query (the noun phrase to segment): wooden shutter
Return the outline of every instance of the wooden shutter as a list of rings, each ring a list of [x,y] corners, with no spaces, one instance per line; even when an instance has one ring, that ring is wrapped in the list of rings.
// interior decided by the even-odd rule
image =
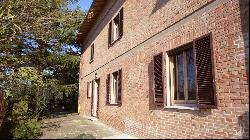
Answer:
[[[110,22],[109,25],[108,38],[108,46],[110,46],[112,42],[111,40],[112,28],[112,22]]]
[[[93,89],[92,84],[93,84],[91,80],[89,83],[88,81],[88,92],[87,90],[88,95],[87,93],[88,98],[91,98],[92,96],[92,91]]]
[[[119,70],[118,73],[118,90],[117,103],[120,104],[121,104],[122,88],[122,70]]]
[[[120,20],[119,18],[119,36],[121,37],[123,34],[123,7],[120,11],[119,16]]]
[[[164,103],[163,88],[163,61],[162,56],[163,58],[163,53],[160,54],[154,57],[154,70],[153,77],[154,75],[154,80],[153,84],[154,82],[153,88],[154,86],[154,102],[157,108],[158,107],[163,107]]]
[[[210,35],[197,40],[194,42],[195,54],[196,71],[197,73],[196,78],[197,86],[196,84],[197,95],[197,99],[198,107],[201,108],[214,108],[216,107],[215,90],[214,85],[212,57],[211,46],[211,40],[210,36]]]
[[[89,98],[89,93],[90,95],[89,90],[89,84],[91,83],[87,82],[87,98]]]
[[[110,104],[110,74],[107,75],[106,84],[107,91],[106,100],[106,104]]]
[[[94,58],[94,44],[92,44],[91,49],[91,56],[90,60],[92,61]]]

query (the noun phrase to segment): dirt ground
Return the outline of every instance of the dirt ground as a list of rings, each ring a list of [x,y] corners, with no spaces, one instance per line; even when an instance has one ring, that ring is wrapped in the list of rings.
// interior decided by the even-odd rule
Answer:
[[[136,139],[135,137],[131,136],[128,135],[114,129],[102,123],[97,120],[90,118],[83,117],[76,114],[65,114],[63,115],[56,115],[49,119],[47,119],[43,120],[42,126],[43,136],[40,137],[40,139]]]

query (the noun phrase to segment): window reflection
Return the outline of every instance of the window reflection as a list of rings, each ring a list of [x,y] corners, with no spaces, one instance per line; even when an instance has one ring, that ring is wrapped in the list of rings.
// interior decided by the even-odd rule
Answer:
[[[186,51],[187,59],[187,71],[188,87],[188,99],[191,100],[195,100],[196,98],[195,82],[195,73],[194,58],[193,49],[191,48]]]
[[[174,60],[174,71],[175,79],[175,92],[174,99],[177,100],[196,100],[196,96],[195,79],[195,70],[194,59],[193,48],[191,47],[189,48],[174,54],[173,56]],[[184,82],[184,81],[187,82],[187,87],[185,87]],[[184,54],[186,55],[184,59]],[[186,62],[183,61],[185,60]],[[188,77],[183,77],[186,76]],[[187,93],[186,95],[184,94]],[[185,66],[184,64],[185,62]],[[184,73],[185,72],[187,73]],[[185,97],[186,96],[188,97]]]
[[[184,54],[180,53],[176,55],[175,60],[175,73],[176,85],[177,89],[175,91],[176,93],[175,100],[182,100],[186,99],[184,97],[184,78],[183,63],[183,55]]]

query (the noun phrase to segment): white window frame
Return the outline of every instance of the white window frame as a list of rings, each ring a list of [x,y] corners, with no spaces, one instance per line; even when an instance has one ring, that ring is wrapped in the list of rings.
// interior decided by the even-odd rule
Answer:
[[[110,83],[111,81],[110,86],[111,84],[110,88],[111,86],[110,97],[110,104],[118,104],[118,93],[119,95],[118,90],[118,75],[117,75],[115,80],[114,76],[116,72],[117,73],[119,72],[117,71],[111,74],[111,78]]]
[[[167,54],[169,53],[166,53],[166,59],[165,57],[166,61],[166,82],[167,86],[166,84],[167,89],[166,90],[166,94],[165,92],[167,100],[166,101],[165,108],[176,109],[181,109],[196,110],[200,110],[198,109],[196,104],[174,104],[174,88],[170,88],[173,87],[174,87],[174,82],[171,82],[171,79],[174,79],[174,76],[173,71],[174,73],[173,69],[171,74],[171,69],[175,68],[174,67],[174,63],[170,61],[173,61],[171,57],[173,57]]]

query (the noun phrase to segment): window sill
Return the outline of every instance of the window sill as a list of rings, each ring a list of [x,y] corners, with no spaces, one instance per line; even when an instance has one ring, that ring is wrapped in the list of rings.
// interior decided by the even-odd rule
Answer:
[[[183,105],[185,106],[181,105],[175,105],[173,106],[167,106],[164,108],[169,109],[175,109],[188,110],[198,110],[200,109],[195,106],[193,106]]]
[[[111,103],[113,104],[110,103],[107,105],[112,106],[121,106],[121,103]]]

